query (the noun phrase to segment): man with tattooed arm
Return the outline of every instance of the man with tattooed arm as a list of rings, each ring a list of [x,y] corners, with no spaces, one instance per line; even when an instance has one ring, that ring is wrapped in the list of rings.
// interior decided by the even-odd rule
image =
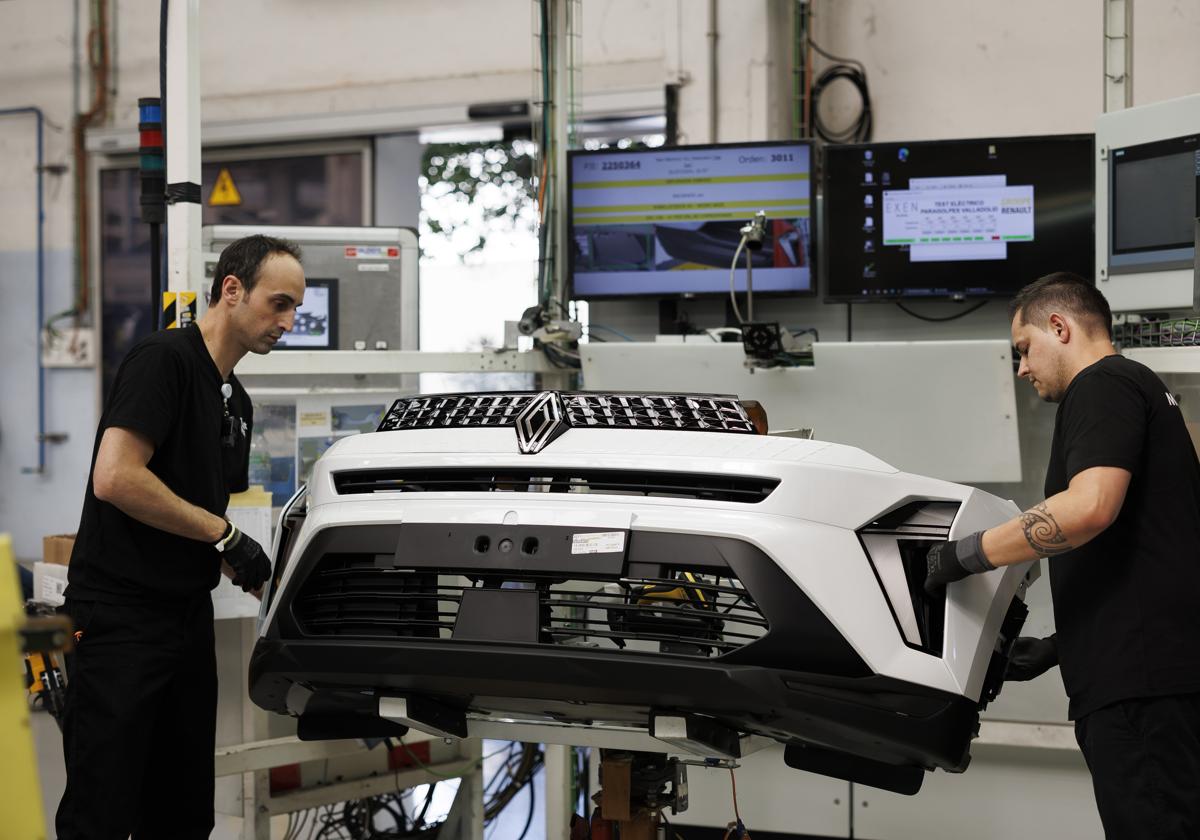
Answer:
[[[1152,370],[1117,354],[1111,342],[1111,310],[1099,290],[1075,274],[1055,273],[1024,287],[1012,301],[1012,342],[1020,360],[1019,375],[1029,380],[1041,398],[1058,404],[1043,501],[1005,524],[930,548],[925,586],[931,593],[972,574],[1047,556],[1057,633],[1047,639],[1018,638],[1007,679],[1030,679],[1059,664],[1079,743],[1091,773],[1100,816],[1108,838],[1198,838],[1200,828],[1200,464],[1175,397]]]

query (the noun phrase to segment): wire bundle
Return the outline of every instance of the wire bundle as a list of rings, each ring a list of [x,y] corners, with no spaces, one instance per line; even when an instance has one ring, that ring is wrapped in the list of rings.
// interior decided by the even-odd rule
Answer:
[[[438,781],[428,785],[419,809],[410,814],[405,802],[405,790],[289,814],[283,840],[432,840],[438,836],[444,820],[426,821]],[[544,764],[544,753],[537,744],[513,742],[486,757],[504,755],[503,764],[484,785],[484,823],[491,824],[522,790],[528,786],[530,796],[529,810],[524,829],[517,840],[523,840],[531,827],[535,810],[533,780]],[[410,759],[418,766],[441,778],[404,745],[400,744]],[[379,822],[391,827],[377,828]]]
[[[832,55],[820,47],[809,38],[808,43],[812,50],[834,63],[823,71],[814,81],[811,92],[811,106],[812,124],[819,137],[830,143],[866,142],[871,139],[873,127],[871,103],[865,67],[861,62]],[[829,87],[839,80],[848,81],[857,91],[861,100],[861,106],[858,116],[845,129],[831,129],[822,119],[819,104],[822,96]]]

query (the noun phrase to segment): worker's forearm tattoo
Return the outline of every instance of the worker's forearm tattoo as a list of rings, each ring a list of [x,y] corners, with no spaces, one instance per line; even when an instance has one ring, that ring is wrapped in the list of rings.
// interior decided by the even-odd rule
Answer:
[[[1021,520],[1025,537],[1029,545],[1042,556],[1050,556],[1060,554],[1074,549],[1044,502],[1021,514]]]

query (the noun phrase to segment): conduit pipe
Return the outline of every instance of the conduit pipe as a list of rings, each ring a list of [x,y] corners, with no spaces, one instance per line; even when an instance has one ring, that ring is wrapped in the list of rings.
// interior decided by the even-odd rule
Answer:
[[[33,106],[0,109],[0,117],[21,114],[32,114],[35,118],[36,130],[37,228],[37,281],[36,304],[37,308],[36,331],[34,347],[37,359],[38,399],[38,463],[36,467],[21,468],[23,473],[41,474],[45,472],[45,450],[46,442],[45,419],[45,375],[41,351],[41,332],[44,322],[44,285],[45,281],[44,226],[45,219],[44,206],[44,115],[40,108]]]

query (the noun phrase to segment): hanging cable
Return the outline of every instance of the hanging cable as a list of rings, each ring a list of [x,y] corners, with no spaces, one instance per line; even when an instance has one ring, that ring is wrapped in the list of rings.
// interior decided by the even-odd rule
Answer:
[[[734,254],[730,269],[730,298],[734,314],[739,324],[745,323],[745,321],[738,306],[735,287],[735,273],[738,259],[746,244],[746,238],[744,235],[740,241]]]
[[[826,69],[814,80],[810,96],[812,124],[818,136],[829,143],[866,142],[872,138],[873,122],[870,95],[865,66],[857,60],[838,57],[824,50],[812,40],[810,35],[808,43],[814,52],[835,63]],[[822,119],[819,105],[823,94],[831,85],[840,80],[848,81],[857,91],[861,101],[860,110],[857,116],[846,128],[832,129]]]
[[[910,309],[898,300],[896,304],[900,310],[913,317],[923,321],[936,323],[956,320],[972,313],[983,307],[988,301],[985,299],[973,306],[961,312],[949,316],[937,317],[927,316],[916,312]]]

